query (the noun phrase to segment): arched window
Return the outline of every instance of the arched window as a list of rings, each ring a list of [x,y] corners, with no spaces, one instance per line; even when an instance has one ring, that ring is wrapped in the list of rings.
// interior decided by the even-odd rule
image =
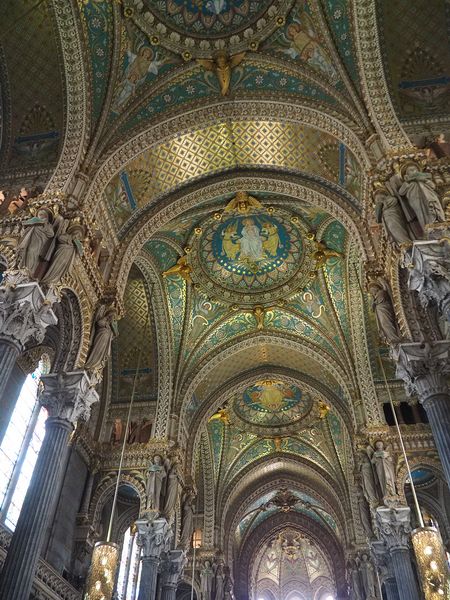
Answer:
[[[13,412],[0,448],[0,520],[10,529],[14,531],[32,475],[45,433],[45,423],[47,416],[47,411],[41,407],[37,399],[37,393],[41,375],[49,371],[49,362],[47,358],[43,358],[34,372],[27,376]]]
[[[125,533],[122,548],[119,572],[117,583],[117,598],[120,600],[135,600],[139,589],[140,575],[141,570],[140,565],[140,552],[136,540],[137,536],[136,531],[134,526],[130,526]]]

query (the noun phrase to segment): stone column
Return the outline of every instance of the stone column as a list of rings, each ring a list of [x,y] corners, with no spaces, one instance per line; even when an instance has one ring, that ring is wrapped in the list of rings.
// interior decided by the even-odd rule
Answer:
[[[449,353],[450,347],[450,341],[439,341],[431,343],[407,343],[399,345],[393,352],[393,356],[397,363],[396,375],[405,381],[407,393],[417,395],[426,412],[443,468],[447,483],[450,489],[450,395],[448,385],[446,380],[450,369]]]
[[[141,550],[141,560],[142,566],[138,600],[155,600],[157,588],[157,576],[161,553],[167,550],[168,545],[172,536],[172,531],[166,519],[160,518],[150,521],[144,518],[136,521],[136,525],[138,533],[137,543]]]
[[[33,341],[38,344],[43,341],[46,329],[49,325],[57,323],[57,319],[51,308],[51,301],[47,299],[38,283],[28,281],[24,272],[18,271],[7,276],[0,287],[0,397],[2,396],[16,360],[28,342]]]
[[[161,591],[160,600],[175,600],[177,588],[179,581],[182,576],[184,567],[187,561],[185,550],[178,549],[167,552],[161,564]]]
[[[63,474],[69,438],[77,419],[88,418],[91,405],[98,400],[98,394],[91,388],[89,379],[83,370],[74,372],[45,375],[41,378],[44,388],[39,398],[40,402],[48,411],[49,416],[46,422],[46,432],[29,487],[0,577],[0,599],[5,600],[28,600],[37,565],[41,552],[46,530],[56,500],[55,495],[59,490]]]
[[[376,512],[377,523],[380,534],[388,549],[397,586],[399,600],[420,600],[420,596],[415,574],[412,567],[409,545],[409,538],[411,530],[410,519],[410,510],[407,506],[393,509],[382,506],[377,508]]]
[[[386,546],[383,541],[379,540],[371,542],[372,555],[378,571],[378,578],[380,583],[384,588],[387,600],[399,600],[397,585],[395,578],[389,553]]]

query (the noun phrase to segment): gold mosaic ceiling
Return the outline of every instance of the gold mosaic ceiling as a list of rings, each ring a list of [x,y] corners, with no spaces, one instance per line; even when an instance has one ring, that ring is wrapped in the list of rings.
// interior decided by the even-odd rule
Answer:
[[[298,124],[263,121],[220,122],[219,124],[182,135],[171,141],[145,151],[132,161],[111,181],[106,190],[106,199],[112,210],[116,224],[120,228],[135,210],[141,209],[159,196],[193,179],[241,166],[264,166],[295,170],[322,177],[335,183],[339,182],[339,160],[342,147],[335,138],[316,129]],[[350,152],[346,150],[348,159],[356,167],[356,162]]]

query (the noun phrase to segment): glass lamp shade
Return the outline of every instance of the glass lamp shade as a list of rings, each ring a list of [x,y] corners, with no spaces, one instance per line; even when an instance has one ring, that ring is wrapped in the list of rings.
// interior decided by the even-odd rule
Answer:
[[[412,542],[417,562],[418,571],[420,577],[425,600],[447,600],[449,592],[449,573],[443,543],[440,535],[436,528],[432,527],[416,528],[411,535]]]
[[[84,600],[111,600],[114,588],[116,577],[116,573],[119,561],[119,546],[111,542],[97,542],[94,547],[91,564],[84,597]]]

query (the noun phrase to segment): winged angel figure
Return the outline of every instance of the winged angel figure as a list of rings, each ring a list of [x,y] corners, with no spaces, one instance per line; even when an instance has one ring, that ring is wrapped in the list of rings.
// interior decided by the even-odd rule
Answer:
[[[246,52],[242,52],[229,57],[225,51],[221,51],[214,59],[197,59],[197,63],[205,69],[215,74],[218,80],[222,96],[228,95],[229,91],[232,73],[234,68],[240,64],[241,64],[245,57]]]

